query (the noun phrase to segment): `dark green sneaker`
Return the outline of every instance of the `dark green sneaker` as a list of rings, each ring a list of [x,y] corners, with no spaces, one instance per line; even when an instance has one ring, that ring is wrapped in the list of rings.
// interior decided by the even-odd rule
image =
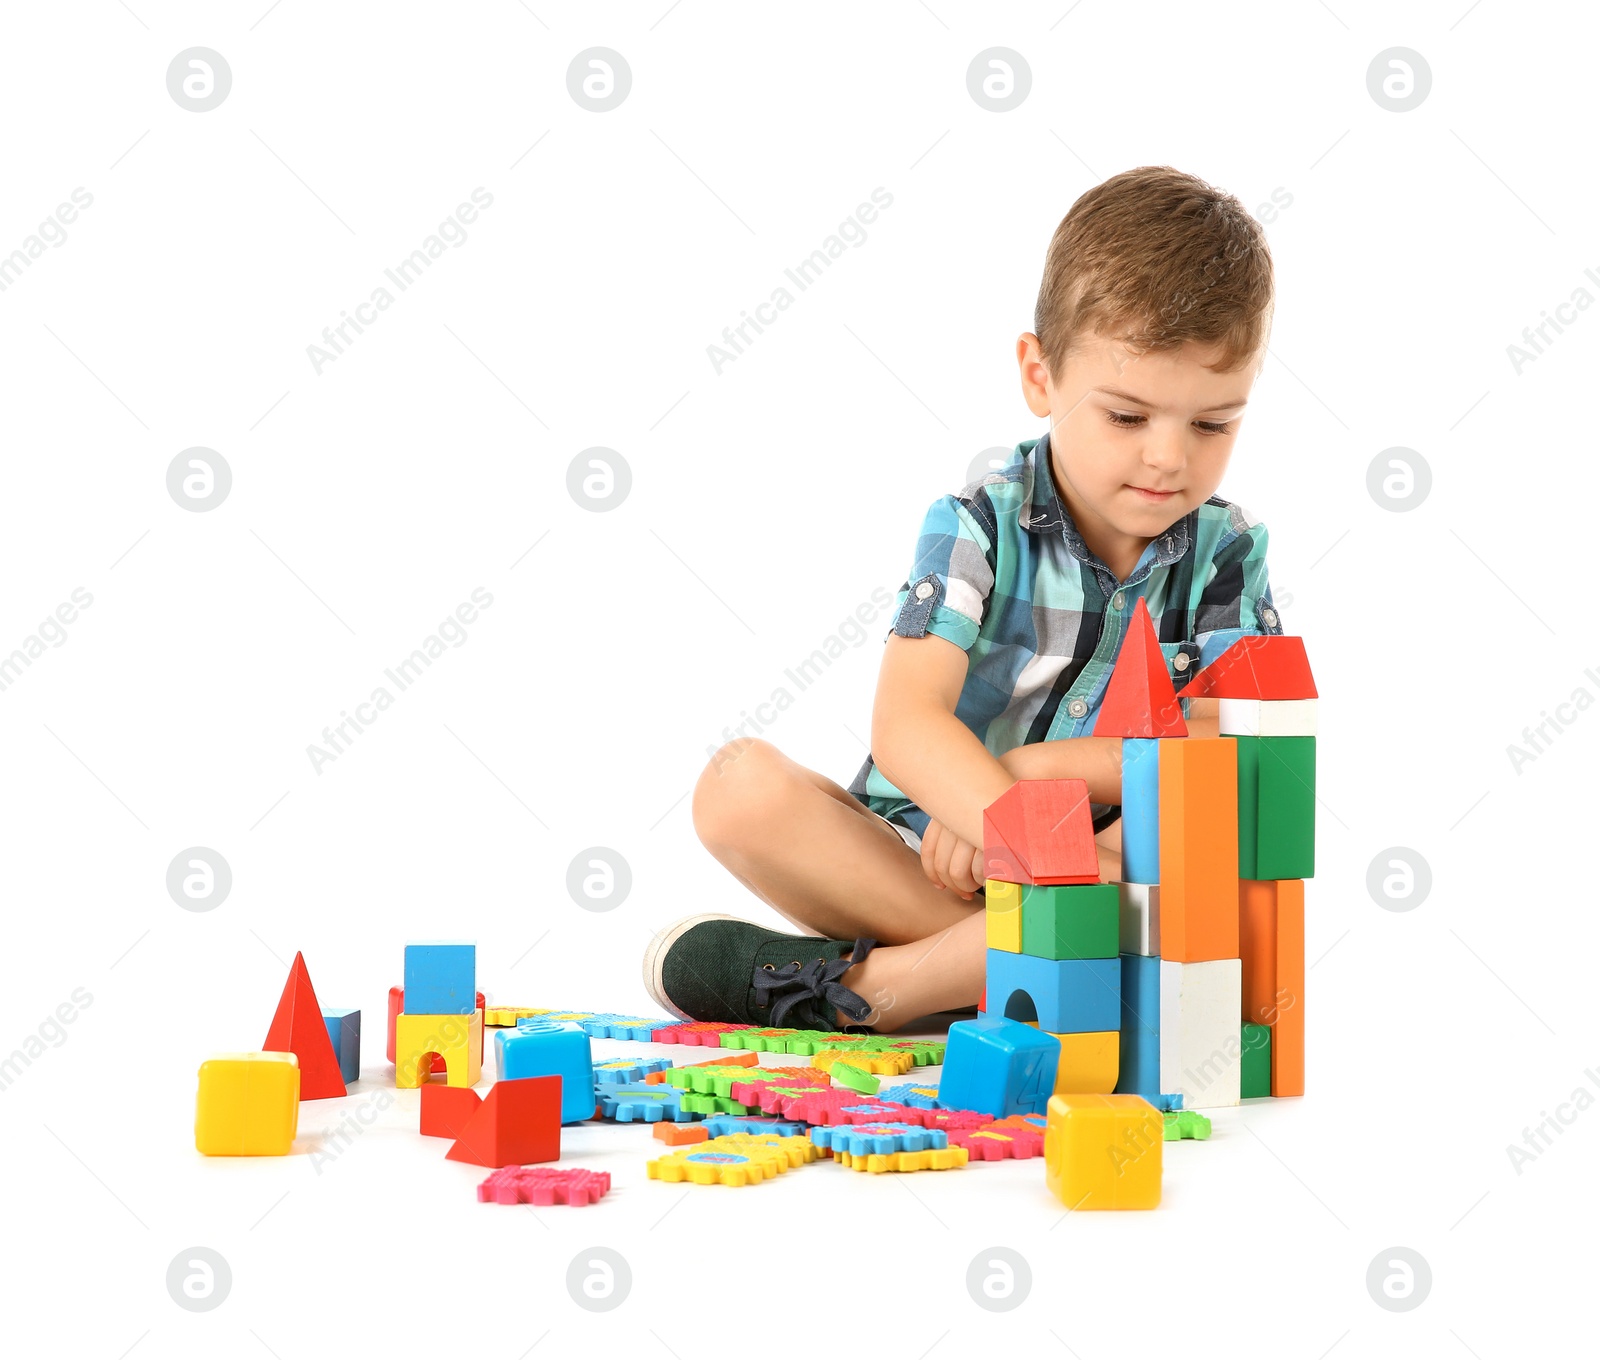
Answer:
[[[780,933],[724,914],[703,914],[685,918],[657,933],[644,955],[643,982],[653,1001],[682,1019],[839,1031],[837,1011],[851,1018],[850,1029],[861,1029],[872,1007],[838,980],[876,946],[874,939],[837,940]]]

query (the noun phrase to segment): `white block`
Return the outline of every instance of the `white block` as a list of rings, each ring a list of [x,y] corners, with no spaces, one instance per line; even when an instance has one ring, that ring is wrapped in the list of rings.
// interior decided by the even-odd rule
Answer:
[[[1219,735],[1294,736],[1316,736],[1316,699],[1276,700],[1226,699],[1219,700]]]
[[[1160,890],[1158,885],[1119,882],[1120,932],[1120,953],[1153,956],[1160,954],[1160,936],[1159,913]]]
[[[1161,1007],[1159,1044],[1161,1092],[1183,1094],[1185,1108],[1210,1108],[1240,1104],[1242,964],[1239,958],[1191,963],[1163,960],[1160,967]]]

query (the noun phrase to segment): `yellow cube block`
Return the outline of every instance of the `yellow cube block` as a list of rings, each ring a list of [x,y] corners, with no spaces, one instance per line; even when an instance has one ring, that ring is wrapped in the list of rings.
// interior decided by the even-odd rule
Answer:
[[[297,1131],[300,1090],[299,1061],[293,1053],[251,1052],[217,1055],[200,1064],[195,1125],[196,1150],[212,1156],[283,1156],[289,1152]]]
[[[1164,1132],[1163,1115],[1138,1095],[1054,1094],[1048,1103],[1044,1152],[1047,1186],[1070,1209],[1135,1209],[1156,1207],[1160,1202]]]
[[[1022,953],[1022,885],[989,878],[985,883],[985,896],[986,942],[987,948],[1016,953]]]
[[[1053,1034],[1062,1046],[1053,1090],[1058,1093],[1091,1094],[1110,1094],[1114,1091],[1119,1074],[1120,1052],[1120,1035],[1117,1031]]]
[[[469,1015],[415,1015],[402,1013],[396,1017],[396,1087],[402,1089],[418,1088],[427,1082],[432,1069],[430,1054],[437,1053],[445,1060],[447,1075],[446,1084],[452,1086],[475,1086],[481,1078],[481,1036],[484,1014],[480,1008]]]

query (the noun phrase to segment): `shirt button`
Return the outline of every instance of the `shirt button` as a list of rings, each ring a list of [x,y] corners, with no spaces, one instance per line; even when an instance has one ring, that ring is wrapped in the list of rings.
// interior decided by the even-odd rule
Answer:
[[[1185,671],[1191,665],[1189,654],[1181,652],[1174,657],[1173,666],[1179,671]]]
[[[915,594],[918,599],[926,600],[934,594],[934,586],[928,582],[922,582],[915,587]]]
[[[1069,715],[1076,719],[1080,719],[1085,716],[1088,711],[1088,704],[1082,697],[1073,697],[1067,705]]]
[[[1261,613],[1262,621],[1269,628],[1277,626],[1277,616],[1274,610],[1268,607],[1262,609]]]
[[[1125,595],[1123,591],[1119,590],[1112,596],[1111,603],[1113,608],[1119,611],[1123,608],[1125,601]]]

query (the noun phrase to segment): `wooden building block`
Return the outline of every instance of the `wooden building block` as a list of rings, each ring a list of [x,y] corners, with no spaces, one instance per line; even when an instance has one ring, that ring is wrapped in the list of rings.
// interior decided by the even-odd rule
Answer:
[[[1162,1113],[1138,1095],[1056,1094],[1049,1100],[1044,1148],[1047,1186],[1070,1209],[1149,1209],[1160,1204],[1164,1123]]]
[[[1245,736],[1315,736],[1317,700],[1313,698],[1293,700],[1237,699],[1219,699],[1219,734],[1224,735]]]
[[[300,1074],[296,1057],[292,1052],[251,1052],[220,1055],[200,1064],[195,1123],[196,1150],[208,1156],[279,1156],[288,1154],[296,1134],[299,1105]]]
[[[1115,885],[1119,893],[1119,953],[1160,956],[1160,887],[1155,884],[1122,882]]]
[[[1245,879],[1302,879],[1314,876],[1315,781],[1315,737],[1255,737],[1237,737],[1239,837],[1238,876]]]
[[[1079,779],[1018,780],[984,810],[984,876],[1021,884],[1098,883],[1099,869],[1086,781]]]
[[[986,947],[1013,953],[1022,953],[1021,905],[1023,886],[1018,884],[992,878],[985,880]]]
[[[1241,1019],[1271,1027],[1272,1096],[1304,1095],[1305,987],[1304,881],[1292,880],[1241,880],[1239,906],[1242,974]]]
[[[1054,1085],[1054,1093],[1083,1094],[1112,1094],[1116,1088],[1119,1072],[1120,1033],[1116,1031],[1101,1032],[1063,1033],[1052,1035],[1062,1045]]]
[[[1154,884],[1160,881],[1159,784],[1160,749],[1166,741],[1125,739],[1122,744],[1121,793],[1121,876],[1123,881]]]
[[[1160,821],[1161,957],[1178,962],[1197,962],[1238,957],[1238,815],[1236,738],[1189,738],[1162,742],[1160,754]]]
[[[1186,1109],[1238,1105],[1240,1097],[1240,1046],[1241,962],[1237,958],[1185,963],[1162,959],[1160,977],[1160,1090],[1183,1095]]]
[[[396,1040],[396,1087],[403,1089],[417,1088],[426,1083],[432,1073],[431,1054],[439,1054],[445,1061],[448,1086],[475,1086],[481,1077],[482,1011],[475,1011],[470,1015],[415,1015],[403,1013],[397,1017]]]
[[[1114,884],[1030,885],[1023,887],[1021,897],[1021,953],[1048,959],[1109,959],[1117,957],[1120,929],[1119,895]]]

